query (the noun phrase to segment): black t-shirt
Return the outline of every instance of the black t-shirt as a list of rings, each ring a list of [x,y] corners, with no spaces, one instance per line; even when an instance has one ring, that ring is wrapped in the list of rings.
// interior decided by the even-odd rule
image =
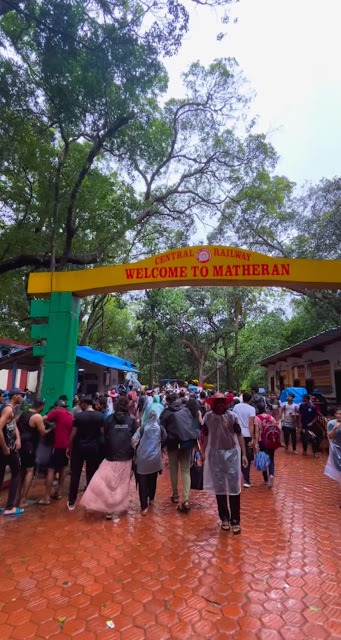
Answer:
[[[104,416],[102,412],[85,410],[77,414],[74,419],[73,426],[78,430],[74,442],[81,446],[96,446],[98,439],[101,434],[101,429],[104,425]]]
[[[303,403],[300,404],[299,408],[299,412],[301,417],[302,427],[304,429],[309,429],[308,425],[314,421],[318,416],[318,414],[315,408],[312,403],[307,404],[303,402]]]

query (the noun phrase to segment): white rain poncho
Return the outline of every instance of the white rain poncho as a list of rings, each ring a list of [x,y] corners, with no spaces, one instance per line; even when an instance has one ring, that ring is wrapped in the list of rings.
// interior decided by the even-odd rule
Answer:
[[[215,493],[217,495],[239,495],[241,491],[241,452],[236,432],[241,432],[237,418],[230,411],[226,411],[223,415],[218,415],[211,411],[204,416],[204,431],[208,432],[208,443],[205,454],[204,477],[204,490]]]
[[[329,440],[329,455],[326,467],[324,473],[329,477],[337,481],[341,484],[341,427],[336,431],[335,438]],[[337,421],[338,420],[333,420],[328,423],[328,432],[336,425]]]
[[[143,430],[143,434],[141,438],[141,426],[136,432],[133,437],[132,442],[133,446],[138,442],[135,458],[136,470],[138,474],[145,475],[157,472],[162,469],[162,455],[161,446],[166,443],[167,435],[165,429],[159,424],[157,412],[152,408],[149,412]]]

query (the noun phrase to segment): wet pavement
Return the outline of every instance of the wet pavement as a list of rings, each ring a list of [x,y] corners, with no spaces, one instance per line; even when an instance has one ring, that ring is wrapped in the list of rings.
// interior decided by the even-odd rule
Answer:
[[[341,637],[341,492],[337,484],[323,475],[326,455],[318,460],[291,455],[281,451],[276,453],[277,469],[274,489],[270,490],[262,485],[262,474],[252,471],[253,488],[244,490],[242,496],[242,534],[238,536],[220,530],[214,496],[196,492],[191,493],[192,509],[189,515],[177,513],[170,501],[168,470],[160,479],[156,500],[147,517],[141,517],[133,481],[131,487],[132,499],[128,515],[115,522],[84,514],[80,507],[71,513],[66,510],[66,498],[47,507],[33,505],[19,520],[0,520],[0,640],[38,638],[58,640],[163,640],[171,639],[298,640],[333,640]],[[32,495],[41,496],[43,485],[41,481],[32,490]]]

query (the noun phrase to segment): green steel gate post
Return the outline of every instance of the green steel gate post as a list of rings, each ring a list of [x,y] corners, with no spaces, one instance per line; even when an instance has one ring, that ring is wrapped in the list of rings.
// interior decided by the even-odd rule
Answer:
[[[46,324],[33,324],[31,328],[31,338],[47,341],[45,346],[34,346],[33,355],[44,357],[44,366],[42,388],[42,396],[46,401],[46,408],[51,407],[61,394],[67,395],[71,407],[74,390],[76,363],[76,350],[78,338],[79,315],[80,309],[80,299],[67,292],[61,293],[52,293],[50,300],[32,300],[31,304],[30,317],[36,319],[46,319]]]

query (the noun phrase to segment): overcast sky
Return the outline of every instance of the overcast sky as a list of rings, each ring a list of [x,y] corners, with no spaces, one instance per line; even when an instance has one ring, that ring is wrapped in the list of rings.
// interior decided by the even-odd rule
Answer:
[[[241,0],[232,10],[232,16],[238,18],[238,24],[222,25],[219,12],[201,7],[192,12],[191,29],[185,40],[179,55],[166,63],[170,76],[170,95],[177,96],[181,94],[180,75],[190,62],[199,59],[206,65],[217,57],[235,56],[257,94],[252,111],[260,116],[258,128],[265,132],[272,131],[271,140],[281,157],[277,171],[300,184],[307,180],[316,182],[322,178],[341,174],[341,94],[340,69],[341,61],[340,48],[341,0]],[[228,33],[220,43],[216,39],[216,34],[224,30]]]

